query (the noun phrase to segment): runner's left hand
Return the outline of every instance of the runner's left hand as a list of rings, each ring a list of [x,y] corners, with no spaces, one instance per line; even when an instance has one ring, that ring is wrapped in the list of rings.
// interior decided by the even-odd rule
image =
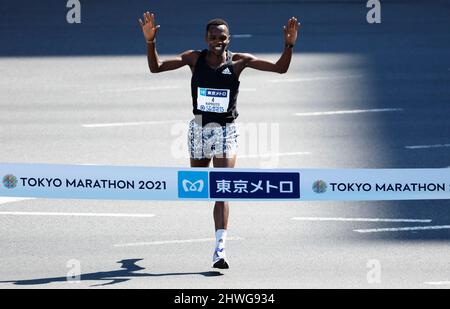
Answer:
[[[284,27],[284,33],[285,43],[290,45],[294,45],[296,41],[297,37],[297,33],[300,26],[300,24],[297,19],[298,18],[292,17],[288,20],[288,21],[286,25]]]

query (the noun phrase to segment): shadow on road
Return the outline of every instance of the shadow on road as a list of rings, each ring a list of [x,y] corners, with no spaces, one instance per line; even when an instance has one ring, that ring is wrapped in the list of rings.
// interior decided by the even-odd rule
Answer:
[[[138,273],[136,272],[146,269],[135,264],[144,259],[127,259],[116,262],[122,266],[117,270],[89,273],[80,275],[80,281],[107,281],[106,283],[93,285],[91,287],[112,285],[125,282],[135,278],[137,278],[171,276],[200,275],[207,277],[223,276],[223,274],[217,271],[197,272],[173,273]],[[12,283],[16,285],[40,285],[59,282],[69,282],[67,276],[62,277],[21,280],[0,281],[0,283]]]

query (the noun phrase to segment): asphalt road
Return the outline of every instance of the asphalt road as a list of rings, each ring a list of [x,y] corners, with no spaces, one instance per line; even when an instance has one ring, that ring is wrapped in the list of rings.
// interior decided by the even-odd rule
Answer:
[[[86,3],[82,8],[82,24],[69,26],[65,21],[66,8],[54,0],[43,6],[23,1],[2,3],[1,37],[0,56],[0,162],[91,164],[136,166],[189,166],[184,147],[186,124],[191,118],[189,69],[155,75],[148,72],[143,41],[136,20],[144,9],[155,10],[161,24],[157,48],[163,58],[187,49],[202,49],[203,26],[210,18],[221,16],[229,20],[234,34],[232,49],[253,53],[262,58],[276,60],[282,48],[281,25],[293,14],[304,24],[289,72],[283,75],[247,70],[242,75],[238,107],[241,138],[237,167],[262,168],[448,168],[450,164],[450,30],[450,3],[443,1],[426,2],[382,1],[382,24],[368,24],[365,18],[367,11],[364,1],[318,2],[225,1],[220,6],[210,7],[207,1],[157,3],[153,9],[144,1]],[[11,200],[0,198],[0,288],[86,288],[95,287],[124,288],[450,288],[449,238],[450,213],[448,201],[328,202],[232,202],[227,252],[232,268],[217,273],[210,267],[214,243],[211,203],[62,200]],[[392,228],[389,232],[360,233],[354,230]],[[81,274],[79,282],[66,281],[78,268]],[[407,219],[419,222],[387,222],[380,219]],[[422,230],[401,231],[401,227],[426,227]],[[364,218],[372,220],[345,221],[338,218]],[[107,214],[140,214],[112,218]],[[104,215],[99,217],[85,217],[79,213]],[[260,138],[268,143],[253,143]]]

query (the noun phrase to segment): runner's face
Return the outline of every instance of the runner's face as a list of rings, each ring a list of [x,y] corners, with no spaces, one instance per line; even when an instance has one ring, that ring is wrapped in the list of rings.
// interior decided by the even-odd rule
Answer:
[[[212,25],[209,29],[206,35],[205,40],[208,45],[208,49],[212,52],[217,55],[222,55],[226,49],[230,41],[230,37],[228,29],[225,25]]]

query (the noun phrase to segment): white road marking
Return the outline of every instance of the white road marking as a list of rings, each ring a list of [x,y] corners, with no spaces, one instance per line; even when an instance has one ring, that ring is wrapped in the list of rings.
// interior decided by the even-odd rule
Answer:
[[[145,218],[154,217],[154,214],[150,214],[116,213],[70,213],[48,212],[0,212],[0,217],[1,215],[10,216],[62,216],[85,217],[124,217]]]
[[[143,246],[159,245],[174,244],[192,243],[199,242],[206,242],[215,241],[215,238],[200,238],[202,239],[197,239],[177,240],[158,241],[148,242],[129,243],[127,244],[118,244],[112,245],[115,247],[122,247]],[[227,237],[227,241],[230,240],[241,240],[244,238],[238,237]]]
[[[309,155],[312,153],[308,152],[288,152],[284,153],[276,153],[264,154],[240,155],[238,154],[237,158],[257,158],[261,157],[262,158],[267,157],[282,156],[286,156],[305,155]]]
[[[290,219],[292,220],[305,221],[331,221],[352,222],[412,222],[429,223],[433,220],[429,219],[410,219],[378,218],[337,218],[315,217],[294,217]]]
[[[81,93],[111,93],[123,92],[144,91],[152,91],[159,90],[176,89],[180,89],[183,87],[179,86],[171,85],[173,86],[164,86],[142,87],[122,88],[103,89],[91,90],[81,91]]]
[[[352,231],[354,231],[360,233],[367,233],[388,232],[397,232],[410,231],[429,230],[450,229],[450,225],[444,225],[442,226],[424,226],[410,227],[392,228],[388,228],[368,229],[357,229]]]
[[[356,78],[360,78],[364,76],[362,75],[343,75],[339,76],[327,76],[309,77],[299,78],[281,79],[277,79],[269,80],[270,82],[275,83],[284,83],[303,82],[317,81],[326,80],[345,79]]]
[[[230,36],[233,38],[250,38],[254,36],[251,34],[234,34]]]
[[[403,109],[401,108],[385,108],[383,109],[378,109],[358,110],[350,110],[336,111],[316,112],[299,113],[295,113],[294,115],[299,116],[316,116],[333,115],[354,114],[365,113],[382,112],[386,112],[403,111]]]
[[[25,198],[9,197],[0,197],[0,204],[10,203],[15,202],[17,202],[25,200],[34,199],[32,198]]]
[[[424,284],[431,285],[450,285],[450,281],[438,281],[434,282],[424,282]]]
[[[165,124],[181,122],[186,122],[182,120],[168,120],[166,121],[155,121],[135,122],[127,122],[109,123],[89,124],[83,124],[82,127],[87,128],[93,128],[114,127],[135,126],[146,125]]]
[[[450,147],[450,144],[435,144],[433,145],[423,145],[409,146],[405,146],[406,149],[422,149],[437,148]]]

